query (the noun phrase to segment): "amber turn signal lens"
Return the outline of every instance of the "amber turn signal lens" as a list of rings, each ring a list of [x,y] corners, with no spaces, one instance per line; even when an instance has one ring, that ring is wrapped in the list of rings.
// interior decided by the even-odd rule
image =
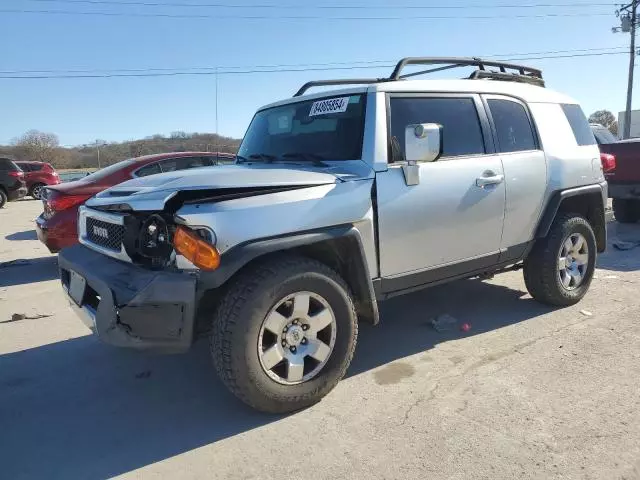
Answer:
[[[198,237],[196,234],[184,227],[179,226],[174,235],[174,246],[177,252],[182,255],[199,268],[207,270],[214,270],[220,266],[220,256],[216,248]]]

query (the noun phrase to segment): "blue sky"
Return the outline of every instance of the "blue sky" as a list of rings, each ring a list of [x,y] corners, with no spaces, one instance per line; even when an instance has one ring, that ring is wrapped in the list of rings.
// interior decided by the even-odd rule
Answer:
[[[610,33],[617,21],[613,6],[548,8],[495,8],[491,6],[522,4],[523,0],[428,1],[424,0],[371,1],[349,0],[328,3],[263,0],[244,0],[244,5],[269,4],[299,6],[291,9],[158,7],[78,4],[48,1],[6,0],[0,3],[0,25],[4,40],[0,48],[0,71],[41,70],[171,68],[243,66],[393,60],[406,56],[477,56],[582,49],[598,49],[628,45],[629,34]],[[179,76],[171,77],[29,80],[0,78],[0,104],[4,119],[0,124],[0,145],[32,128],[58,134],[63,145],[77,145],[99,139],[119,141],[175,131],[215,132],[215,80],[213,76]],[[311,79],[389,75],[390,68],[379,69],[219,75],[219,134],[241,137],[257,106],[291,95],[302,83]],[[521,61],[543,69],[548,86],[578,98],[587,114],[602,107],[617,112],[625,107],[628,54],[591,57]],[[1,9],[132,13],[137,14],[160,13],[174,15],[354,16],[415,17],[401,20],[372,20],[306,19],[176,18],[9,13]],[[477,19],[465,18],[419,19],[415,16],[530,15],[546,14],[607,13],[603,16]],[[467,5],[466,9],[406,9],[394,7],[400,3],[405,6]],[[154,3],[221,3],[242,5],[243,2],[194,0],[154,0]],[[369,6],[365,9],[308,9],[305,5]],[[578,3],[574,0],[532,2],[527,3]]]

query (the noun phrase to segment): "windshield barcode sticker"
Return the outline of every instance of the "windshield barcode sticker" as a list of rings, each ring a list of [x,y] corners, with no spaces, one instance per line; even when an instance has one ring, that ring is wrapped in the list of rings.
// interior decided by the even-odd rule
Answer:
[[[349,97],[343,97],[341,98],[336,98],[324,100],[317,101],[312,104],[309,116],[314,116],[335,113],[342,113],[346,111],[348,107],[349,103]]]

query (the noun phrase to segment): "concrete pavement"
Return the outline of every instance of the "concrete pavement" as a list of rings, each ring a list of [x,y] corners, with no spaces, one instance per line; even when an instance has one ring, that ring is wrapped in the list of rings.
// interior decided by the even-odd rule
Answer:
[[[25,200],[0,209],[0,262],[25,258],[29,264],[0,267],[0,478],[188,478],[263,479],[267,478],[346,479],[511,479],[515,478],[640,479],[640,295],[640,248],[624,252],[611,249],[601,258],[589,296],[578,306],[557,311],[537,304],[527,295],[520,272],[508,273],[486,282],[468,280],[396,298],[381,305],[382,321],[378,328],[362,324],[358,348],[347,378],[319,405],[289,416],[264,415],[246,408],[222,387],[212,368],[206,342],[200,342],[189,355],[159,356],[116,349],[100,344],[68,309],[57,281],[55,258],[35,238],[32,221],[41,209],[38,202]],[[429,325],[430,318],[445,313],[471,325],[470,331],[435,332]],[[610,224],[611,237],[640,240],[640,226],[624,228]],[[46,317],[15,320],[14,314]]]

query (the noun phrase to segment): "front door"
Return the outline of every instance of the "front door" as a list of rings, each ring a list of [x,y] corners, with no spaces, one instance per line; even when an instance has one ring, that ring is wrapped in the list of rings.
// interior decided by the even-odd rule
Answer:
[[[397,281],[394,290],[404,288],[464,273],[461,269],[496,264],[500,248],[505,212],[505,194],[504,173],[500,156],[494,153],[486,114],[478,97],[474,95],[454,95],[432,96],[402,94],[390,97],[390,140],[392,152],[388,170],[377,174],[377,197],[381,278]],[[420,181],[418,185],[407,186],[400,163],[404,158],[404,132],[406,126],[419,123],[437,123],[443,126],[443,156],[435,162],[419,164]]]

